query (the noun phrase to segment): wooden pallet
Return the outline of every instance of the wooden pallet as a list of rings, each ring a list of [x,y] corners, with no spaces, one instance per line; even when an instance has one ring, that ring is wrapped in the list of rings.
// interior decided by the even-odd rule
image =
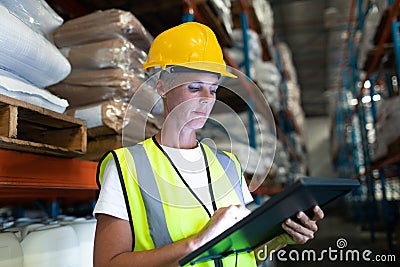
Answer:
[[[2,95],[0,95],[0,148],[44,154],[68,157],[73,157],[84,154],[86,151],[87,140],[86,133],[86,122],[64,114],[60,114],[28,103]]]

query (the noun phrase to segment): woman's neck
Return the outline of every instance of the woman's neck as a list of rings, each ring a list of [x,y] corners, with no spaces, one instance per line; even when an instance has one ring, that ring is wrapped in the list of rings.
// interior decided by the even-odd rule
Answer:
[[[156,139],[159,144],[169,147],[176,148],[185,149],[189,149],[197,147],[197,143],[196,134],[195,130],[186,130],[182,129],[178,132],[174,130],[172,130],[167,127],[163,127],[160,132],[159,131],[156,135]]]

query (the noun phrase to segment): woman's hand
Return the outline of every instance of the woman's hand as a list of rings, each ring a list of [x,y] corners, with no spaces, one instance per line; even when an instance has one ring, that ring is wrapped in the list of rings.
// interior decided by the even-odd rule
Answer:
[[[243,206],[239,205],[233,205],[227,207],[219,208],[213,215],[210,219],[208,223],[194,236],[198,242],[198,246],[200,246],[217,236],[252,212]]]
[[[314,234],[318,231],[317,222],[325,217],[323,212],[319,206],[315,206],[313,209],[314,214],[313,218],[309,218],[304,212],[300,212],[295,215],[300,220],[301,224],[298,223],[289,218],[282,223],[282,227],[286,232],[288,236],[286,236],[285,240],[287,244],[303,244],[310,240],[314,238]]]
[[[317,221],[323,219],[324,215],[323,211],[317,205],[313,209],[314,214],[313,218],[309,218],[304,212],[300,212],[295,215],[300,220],[301,224],[297,223],[290,219],[285,220],[282,224],[282,228],[287,232],[280,235],[267,242],[266,245],[260,247],[255,250],[256,260],[258,265],[271,255],[272,251],[276,251],[284,247],[289,244],[303,244],[310,240],[314,238],[314,235],[318,229],[317,225]]]

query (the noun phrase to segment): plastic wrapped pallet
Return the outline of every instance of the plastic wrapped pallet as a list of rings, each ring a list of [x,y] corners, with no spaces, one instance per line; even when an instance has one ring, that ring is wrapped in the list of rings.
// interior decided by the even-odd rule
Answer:
[[[5,7],[0,4],[0,67],[14,73],[39,87],[45,87],[57,83],[66,77],[71,72],[71,67],[67,59],[62,55],[58,49],[42,36],[31,29],[21,21],[12,15]]]
[[[300,132],[302,133],[305,126],[305,115],[300,103],[298,102],[292,102],[290,106],[288,106],[288,108],[293,116],[293,119],[296,124],[297,125]]]
[[[111,9],[103,11],[97,11],[90,14],[67,21],[53,33],[54,41],[58,47],[66,47],[100,41],[113,39],[119,36],[123,36],[133,43],[137,47],[147,52],[153,40],[153,38],[132,13],[116,9]]]
[[[231,1],[229,0],[211,0],[210,2],[214,7],[217,12],[219,18],[221,18],[225,27],[226,30],[229,35],[232,33],[233,25],[231,13]]]
[[[15,75],[4,70],[0,70],[0,94],[5,95],[12,98],[21,100],[28,103],[60,113],[63,113],[68,106],[68,101],[60,98],[54,95],[46,90],[39,88],[33,85],[21,78]]]
[[[132,90],[127,90],[123,88],[119,87],[95,86],[90,86],[72,85],[61,82],[55,85],[45,88],[54,94],[62,98],[67,99],[71,108],[74,107],[92,104],[97,102],[101,102],[109,100],[114,100],[119,101],[125,99],[130,99]]]
[[[288,106],[291,106],[292,103],[300,103],[301,101],[300,90],[299,85],[291,80],[287,80],[289,81],[286,81],[287,90],[286,94],[287,93],[286,97],[288,102]]]
[[[241,66],[241,71],[245,74],[244,61],[243,35],[241,29],[234,29],[232,33],[232,38],[235,44],[233,48],[226,48],[225,50],[228,54],[231,59],[239,66]],[[249,28],[248,32],[249,40],[248,45],[249,43],[249,49],[250,71],[250,75],[253,79],[256,75],[256,71],[254,61],[259,60],[262,56],[262,49],[260,41],[257,33]]]
[[[266,62],[259,59],[254,61],[255,73],[254,79],[257,83],[257,84],[262,90],[269,104],[275,110],[279,110],[280,101],[280,97],[279,86],[281,82],[281,76],[276,66],[271,62]]]
[[[136,126],[139,125],[144,125],[144,121],[149,117],[146,126],[146,130],[147,130],[154,134],[160,129],[161,125],[157,119],[152,119],[153,116],[149,116],[138,108],[133,108],[123,101],[105,101],[96,104],[71,108],[66,111],[67,114],[87,121],[88,137],[92,138],[96,138],[101,136],[114,135],[116,134],[121,135],[124,126],[124,137],[138,141],[138,138],[141,138],[140,132]],[[127,114],[126,112],[128,108],[132,110]]]
[[[242,64],[244,60],[243,47],[243,37],[242,30],[240,29],[234,29],[232,33],[232,40],[233,38],[235,44],[235,48],[225,49],[229,53],[233,52],[234,53],[239,53],[233,57],[233,58],[238,65]],[[250,29],[248,30],[249,42],[249,56],[251,61],[262,58],[262,48],[259,39],[258,34],[254,31]]]
[[[51,38],[51,33],[63,23],[63,19],[43,0],[2,0],[1,4],[7,8],[11,14],[12,14],[23,22],[29,27],[38,33],[44,35],[47,39]]]
[[[136,47],[129,41],[122,37],[118,37],[113,39],[87,44],[63,48],[60,50],[68,59],[74,69],[94,69],[111,68],[134,69],[140,69],[148,55],[142,50]]]
[[[274,15],[271,6],[268,1],[262,0],[252,0],[252,3],[255,14],[261,26],[262,35],[264,36],[268,36],[272,37],[274,34]]]
[[[127,90],[135,89],[141,85],[146,77],[144,73],[138,73],[131,70],[118,69],[107,69],[91,70],[81,69],[73,70],[70,75],[63,80],[63,83],[74,85],[92,86],[101,87],[105,86],[108,87],[118,87]]]
[[[102,135],[108,135],[117,134],[121,135],[123,125],[123,121],[128,105],[126,102],[120,101],[105,101],[100,103],[96,103],[92,105],[82,106],[74,108],[71,108],[66,111],[66,114],[85,120],[86,120],[87,124],[88,132],[88,137],[94,137]]]
[[[298,82],[297,78],[297,74],[293,63],[292,56],[289,46],[285,43],[284,42],[280,42],[276,45],[280,53],[281,61],[281,65],[283,66],[283,70],[286,71],[287,75],[288,75],[287,79],[292,81],[296,83]]]

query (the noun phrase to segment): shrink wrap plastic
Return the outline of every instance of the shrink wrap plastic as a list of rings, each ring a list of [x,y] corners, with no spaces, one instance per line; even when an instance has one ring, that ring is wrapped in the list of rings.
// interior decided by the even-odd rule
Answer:
[[[274,110],[279,110],[280,106],[279,86],[281,82],[281,75],[278,70],[276,66],[271,62],[267,62],[259,60],[255,60],[254,63],[255,70],[255,74],[254,79],[262,90],[269,103]]]
[[[0,94],[32,104],[44,108],[60,113],[63,113],[68,106],[68,101],[64,99],[61,99],[48,91],[37,87],[31,84],[20,77],[17,76],[4,70],[0,69]]]
[[[25,24],[17,18],[12,15],[5,7],[0,4],[0,68],[7,70],[23,78],[37,86],[42,88],[56,83],[65,78],[71,72],[71,67],[68,61],[60,52],[60,51],[45,38],[31,29]]]
[[[243,45],[243,39],[242,30],[240,29],[234,29],[232,33],[232,39],[234,40],[235,46],[236,47],[227,49],[226,50],[232,57],[236,64],[240,65],[244,62]],[[258,58],[258,59],[262,58],[262,50],[258,35],[255,31],[254,31],[250,29],[248,30],[249,42],[249,52],[250,60],[252,61]],[[231,53],[235,53],[232,56]]]
[[[262,0],[253,0],[252,3],[255,14],[257,18],[261,25],[262,35],[271,39],[274,34],[274,15],[271,6],[268,1]]]
[[[121,37],[117,38],[93,43],[75,46],[62,48],[61,51],[69,61],[74,69],[94,69],[111,68],[134,69],[140,69],[142,65],[147,57],[147,55],[143,50],[139,49],[132,43]]]
[[[286,78],[286,89],[287,89],[286,93],[287,109],[290,110],[294,118],[295,123],[297,124],[300,131],[302,132],[304,128],[305,115],[301,106],[301,94],[300,89],[297,78],[296,70],[293,63],[290,49],[286,43],[280,42],[277,48],[280,51],[282,70],[285,74]]]
[[[143,82],[147,80],[147,74],[141,68],[147,57],[147,52],[153,40],[152,36],[148,33],[134,15],[129,12],[115,9],[111,9],[103,11],[99,11],[68,21],[56,30],[53,35],[54,41],[71,63],[73,70],[62,82],[47,88],[58,96],[66,97],[72,105],[65,113],[87,121],[87,129],[89,153],[84,156],[90,160],[98,160],[105,152],[105,146],[108,151],[122,146],[122,129],[126,127],[130,129],[124,137],[135,143],[141,141],[138,126],[145,125],[147,136],[154,135],[160,128],[159,120],[154,117],[156,110],[152,111],[153,122],[151,118],[147,120],[148,114],[141,109],[141,105],[153,105],[158,96],[155,89],[141,87]],[[129,101],[139,87],[146,89],[141,91],[140,104],[133,107],[128,106]],[[128,108],[133,110],[125,118]]]
[[[88,136],[94,138],[99,136],[103,136],[115,134],[121,135],[123,126],[124,128],[124,137],[129,139],[131,141],[136,142],[140,140],[139,131],[135,127],[135,125],[143,125],[147,120],[146,127],[146,131],[150,136],[156,133],[161,127],[161,122],[157,119],[147,114],[140,109],[129,106],[128,103],[121,101],[120,102],[114,101],[106,101],[104,102],[86,106],[81,106],[76,108],[72,108],[67,111],[68,114],[87,121],[88,132]],[[131,109],[128,113],[126,112],[128,108]],[[143,99],[145,103],[147,99]]]
[[[143,83],[143,79],[145,78],[144,73],[135,73],[134,71],[121,69],[109,69],[89,70],[83,69],[73,70],[67,78],[63,80],[63,83],[74,85],[95,86],[111,86],[121,88],[125,90],[135,89]]]
[[[277,49],[279,50],[281,58],[281,64],[283,67],[288,76],[287,79],[292,81],[296,83],[298,82],[296,70],[293,63],[291,51],[289,47],[286,43],[280,41],[277,45]]]
[[[71,107],[85,106],[89,104],[111,100],[128,102],[136,90],[147,78],[141,67],[147,56],[146,52],[152,42],[152,38],[132,13],[116,9],[111,9],[103,11],[97,11],[87,15],[70,20],[65,23],[54,32],[54,41],[71,63],[73,68],[71,74],[60,83],[47,88],[50,91],[69,100]]]
[[[91,128],[93,128],[105,126],[113,131],[114,133],[121,134],[123,123],[123,118],[125,115],[128,104],[122,101],[106,101],[90,105],[77,107],[68,109],[66,113],[80,119],[86,120],[88,129],[88,136],[91,136]]]
[[[92,13],[66,22],[53,33],[54,42],[59,47],[66,47],[83,44],[106,40],[113,39],[119,36],[123,36],[133,43],[142,50],[148,51],[153,38],[132,13],[116,9],[110,9],[103,11],[97,11]]]
[[[74,85],[63,83],[59,83],[49,87],[46,89],[58,96],[62,98],[68,99],[71,108],[90,104],[97,102],[102,102],[110,99],[114,99],[118,101],[131,97],[131,90],[126,90],[122,87],[92,86]]]
[[[40,34],[45,36],[46,38],[51,39],[51,33],[63,23],[63,19],[43,0],[0,0],[1,4],[8,9],[10,13],[19,19],[23,22],[30,28],[36,32]]]
[[[219,18],[221,18],[226,30],[229,35],[232,33],[233,24],[231,12],[231,1],[229,0],[211,0],[210,2],[213,6],[215,9],[217,13]]]

